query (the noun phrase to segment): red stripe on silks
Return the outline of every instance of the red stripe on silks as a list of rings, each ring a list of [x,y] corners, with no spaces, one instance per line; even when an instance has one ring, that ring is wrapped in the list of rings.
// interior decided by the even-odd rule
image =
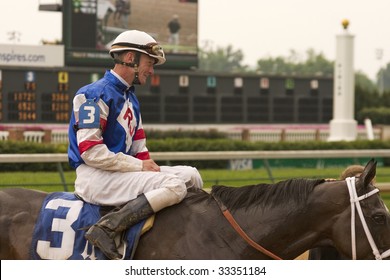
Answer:
[[[107,120],[102,118],[100,118],[100,125],[103,133],[105,131],[107,123]]]
[[[80,143],[78,147],[80,155],[87,150],[94,146],[99,144],[103,144],[103,140],[97,141],[90,141],[86,140],[88,141],[84,141]]]
[[[144,152],[141,152],[136,154],[135,157],[141,160],[145,160],[150,159],[150,155],[148,151]]]
[[[146,138],[145,131],[142,129],[138,129],[136,132],[136,133],[133,139],[134,141],[144,139]]]

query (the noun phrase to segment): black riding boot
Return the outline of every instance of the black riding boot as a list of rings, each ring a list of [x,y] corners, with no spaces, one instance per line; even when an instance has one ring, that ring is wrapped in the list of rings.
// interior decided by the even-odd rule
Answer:
[[[154,212],[144,194],[142,194],[135,199],[130,201],[126,204],[118,211],[109,213],[101,218],[98,222],[89,229],[85,235],[86,239],[95,246],[99,248],[109,259],[120,259],[123,257],[118,253],[114,239],[115,235],[123,231],[142,220],[151,216]]]

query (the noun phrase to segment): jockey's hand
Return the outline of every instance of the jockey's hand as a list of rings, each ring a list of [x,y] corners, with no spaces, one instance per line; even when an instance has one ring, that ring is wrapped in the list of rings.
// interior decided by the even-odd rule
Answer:
[[[146,159],[148,160],[143,160],[143,164],[142,171],[151,171],[160,172],[160,166],[155,163],[153,159]]]

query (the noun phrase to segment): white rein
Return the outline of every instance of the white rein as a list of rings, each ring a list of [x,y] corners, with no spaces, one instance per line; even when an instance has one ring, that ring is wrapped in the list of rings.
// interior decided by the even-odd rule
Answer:
[[[382,260],[382,259],[390,256],[390,249],[389,249],[381,254],[380,253],[371,234],[364,217],[360,204],[360,200],[367,198],[376,193],[380,191],[377,188],[359,197],[357,195],[355,183],[355,177],[349,177],[344,180],[346,180],[350,197],[351,207],[351,231],[352,253],[352,259],[356,261],[356,239],[355,210],[355,206],[358,213],[369,243],[373,251],[376,260]]]

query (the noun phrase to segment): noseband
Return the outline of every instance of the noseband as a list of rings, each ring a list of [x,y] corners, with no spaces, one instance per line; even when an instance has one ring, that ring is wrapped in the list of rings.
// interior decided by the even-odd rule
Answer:
[[[366,222],[360,205],[360,201],[367,198],[376,193],[380,191],[377,188],[359,197],[358,196],[356,190],[355,181],[355,177],[349,177],[345,179],[347,184],[350,197],[351,207],[351,231],[352,253],[352,259],[356,261],[356,236],[355,213],[356,213],[355,208],[357,211],[364,229],[366,236],[371,247],[376,260],[382,260],[382,259],[390,256],[390,249],[389,249],[381,254],[380,253],[371,234]]]

